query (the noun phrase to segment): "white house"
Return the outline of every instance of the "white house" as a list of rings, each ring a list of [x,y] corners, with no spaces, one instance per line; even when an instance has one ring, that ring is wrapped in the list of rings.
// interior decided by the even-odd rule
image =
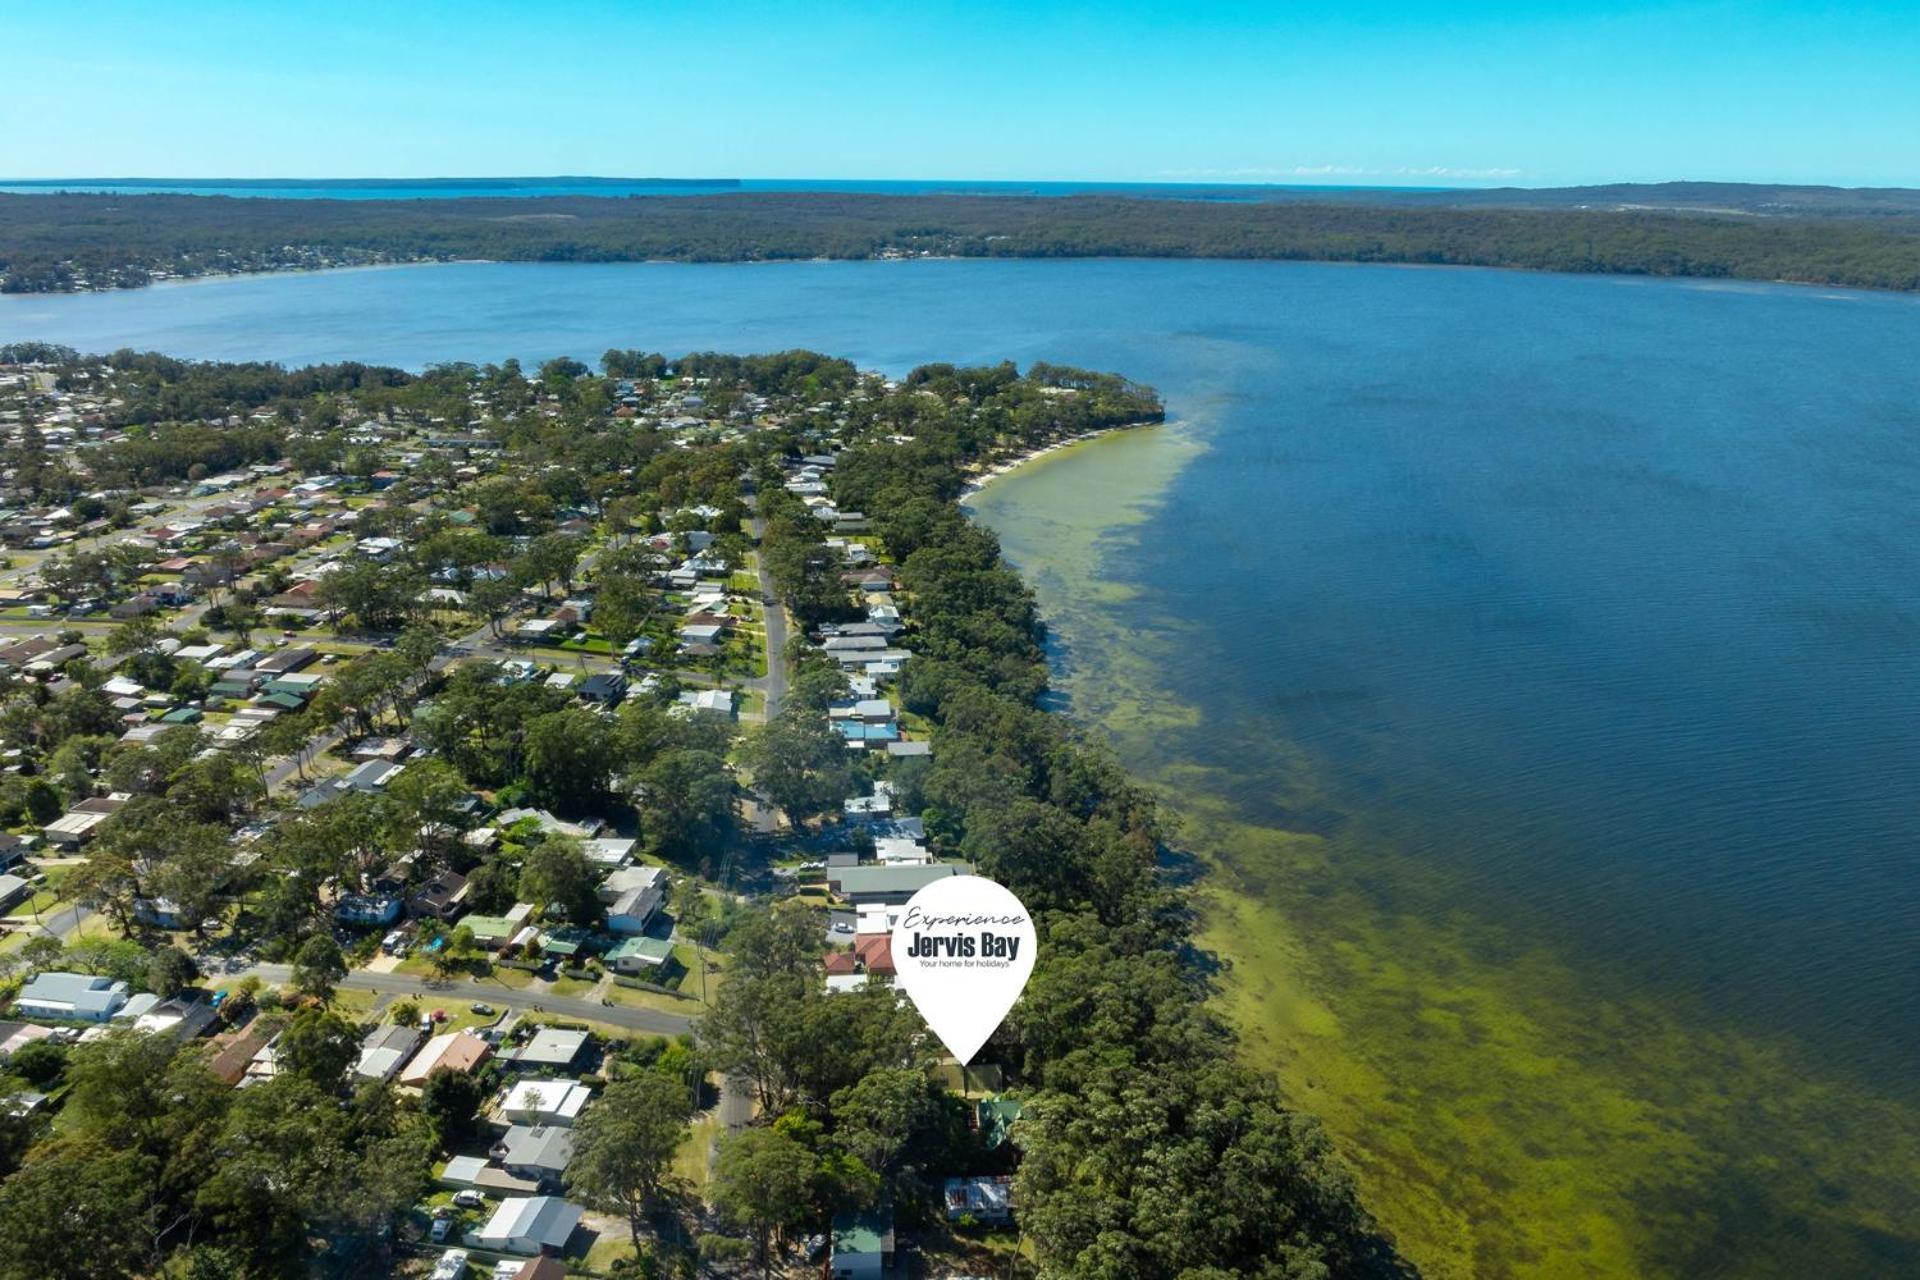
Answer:
[[[15,1013],[36,1017],[93,1022],[106,1022],[127,1002],[129,989],[127,982],[106,977],[66,972],[47,972],[39,975],[23,987],[13,1004]]]
[[[659,867],[620,867],[607,876],[598,890],[602,901],[607,903],[606,927],[612,932],[622,934],[642,934],[665,899],[667,885],[665,872]]]
[[[580,1222],[583,1212],[581,1208],[557,1197],[539,1196],[535,1197],[510,1197],[503,1200],[487,1223],[470,1237],[470,1243],[492,1251],[526,1254],[563,1250]]]
[[[510,1125],[571,1127],[592,1096],[590,1089],[576,1081],[560,1079],[529,1079],[518,1081],[508,1090],[501,1103],[500,1117]]]

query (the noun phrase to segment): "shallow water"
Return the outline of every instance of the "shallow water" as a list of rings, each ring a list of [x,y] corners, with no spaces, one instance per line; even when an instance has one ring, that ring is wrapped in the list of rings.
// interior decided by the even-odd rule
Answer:
[[[1051,359],[1115,369],[1161,386],[1181,426],[1090,443],[991,486],[975,505],[1041,589],[1071,710],[1102,728],[1185,817],[1184,841],[1211,861],[1209,940],[1233,958],[1229,1005],[1302,1106],[1324,1116],[1408,1249],[1438,1275],[1895,1275],[1920,1273],[1920,1108],[1913,1071],[1920,1038],[1920,310],[1914,298],[1759,286],[1271,263],[1017,261],[690,266],[455,266],[227,280],[86,297],[0,299],[0,336],[290,361],[593,358],[608,346],[748,350],[808,345],[898,372],[921,360]]]

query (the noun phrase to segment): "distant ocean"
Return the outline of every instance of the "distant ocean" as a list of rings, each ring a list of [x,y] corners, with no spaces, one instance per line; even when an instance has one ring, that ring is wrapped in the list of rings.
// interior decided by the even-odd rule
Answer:
[[[78,193],[129,194],[178,194],[248,198],[365,200],[578,196],[689,196],[757,192],[830,192],[900,195],[955,194],[983,196],[1029,196],[1120,195],[1144,198],[1246,202],[1311,198],[1346,192],[1433,191],[1445,188],[1175,183],[1100,183],[943,180],[698,179],[568,177],[377,179],[190,179],[100,178],[0,180],[0,192],[21,194]]]

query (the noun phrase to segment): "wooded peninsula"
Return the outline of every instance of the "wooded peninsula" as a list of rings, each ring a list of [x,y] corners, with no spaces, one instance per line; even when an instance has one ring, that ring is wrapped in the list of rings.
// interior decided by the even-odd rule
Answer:
[[[1315,198],[1181,199],[1126,196],[892,195],[838,192],[745,192],[705,196],[591,196],[365,200],[239,198],[167,194],[0,194],[0,292],[49,292],[124,287],[210,274],[466,259],[561,262],[790,260],[925,257],[1191,257],[1485,266],[1567,272],[1748,279],[1901,290],[1920,290],[1920,211],[1900,194],[1672,183],[1669,187],[1570,189],[1566,192],[1316,193]]]

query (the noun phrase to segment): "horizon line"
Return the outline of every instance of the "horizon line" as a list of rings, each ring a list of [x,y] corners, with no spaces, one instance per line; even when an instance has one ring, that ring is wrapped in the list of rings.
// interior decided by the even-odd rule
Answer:
[[[908,183],[995,186],[1049,185],[1054,186],[1166,187],[1328,190],[1365,189],[1447,192],[1500,190],[1559,191],[1607,187],[1650,187],[1688,185],[1807,188],[1846,191],[1903,191],[1920,189],[1920,179],[1916,186],[1695,178],[1596,181],[1537,185],[1511,181],[1486,185],[1417,184],[1355,180],[1339,182],[1289,181],[1226,177],[1214,178],[1081,179],[1057,178],[793,177],[681,177],[661,175],[634,177],[588,174],[443,175],[396,176],[285,176],[263,177],[179,176],[108,176],[0,177],[0,186],[118,185],[159,187],[188,185],[223,186],[401,186],[411,184],[499,184],[576,183],[685,186],[732,185],[754,182],[803,183]]]

